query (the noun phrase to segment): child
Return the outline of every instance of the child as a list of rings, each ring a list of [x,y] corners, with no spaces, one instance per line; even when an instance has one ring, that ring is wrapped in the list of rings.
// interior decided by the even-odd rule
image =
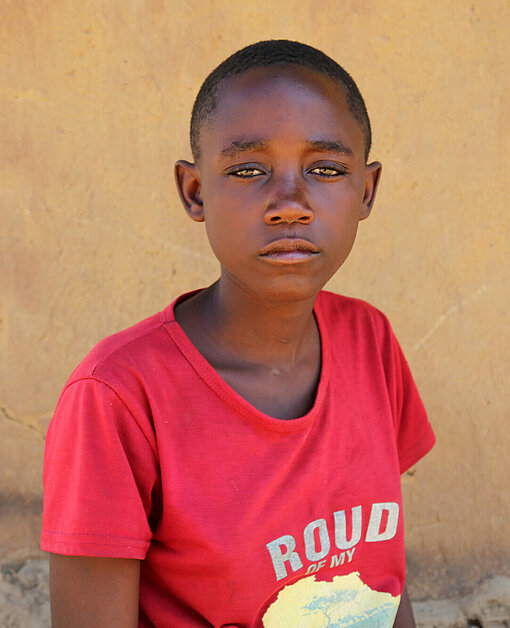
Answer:
[[[219,280],[210,287],[181,296],[164,311],[100,343],[76,369],[65,388],[49,430],[45,458],[45,502],[42,545],[50,554],[53,627],[236,627],[415,626],[404,589],[405,565],[400,475],[432,448],[434,437],[404,357],[385,317],[367,303],[320,291],[346,259],[354,242],[358,223],[370,215],[381,171],[379,162],[366,163],[370,147],[370,124],[362,97],[350,76],[324,53],[298,42],[262,41],[233,54],[206,79],[195,102],[190,128],[194,163],[179,160],[175,169],[177,187],[186,211],[194,221],[204,221],[211,246],[222,267]]]

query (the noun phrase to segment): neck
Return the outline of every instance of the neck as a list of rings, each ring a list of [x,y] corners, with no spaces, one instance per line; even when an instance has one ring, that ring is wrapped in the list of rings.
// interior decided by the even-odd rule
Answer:
[[[183,309],[180,322],[195,321],[194,327],[199,324],[212,343],[229,353],[237,356],[244,361],[267,366],[274,369],[291,368],[297,364],[304,353],[308,352],[317,332],[313,312],[315,297],[298,301],[281,301],[262,299],[248,292],[241,286],[233,286],[221,279],[189,301],[187,314]]]

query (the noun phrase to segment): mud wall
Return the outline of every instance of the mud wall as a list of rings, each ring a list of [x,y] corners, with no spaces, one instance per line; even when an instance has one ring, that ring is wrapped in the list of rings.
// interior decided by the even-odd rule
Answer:
[[[186,134],[190,109],[201,80],[218,62],[239,47],[259,39],[283,37],[305,41],[332,55],[354,75],[365,97],[374,126],[373,158],[383,162],[384,173],[374,213],[361,227],[354,253],[329,286],[334,290],[367,299],[385,311],[393,322],[419,385],[438,438],[436,449],[404,481],[410,584],[414,597],[449,596],[468,589],[485,576],[510,572],[510,457],[507,452],[510,403],[508,334],[510,294],[507,254],[510,220],[507,204],[509,65],[503,49],[510,20],[508,3],[498,0],[445,2],[381,0],[260,2],[256,3],[138,0],[81,3],[62,0],[3,0],[0,4],[0,308],[0,561],[37,556],[41,506],[41,465],[44,434],[62,386],[75,365],[99,339],[164,307],[178,293],[213,281],[218,271],[201,226],[186,219],[173,188],[172,166],[176,159],[190,156]]]

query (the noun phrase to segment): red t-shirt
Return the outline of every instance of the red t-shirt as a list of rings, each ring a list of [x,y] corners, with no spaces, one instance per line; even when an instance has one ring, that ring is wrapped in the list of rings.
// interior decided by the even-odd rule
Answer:
[[[233,390],[198,352],[175,320],[172,305],[160,313],[101,342],[76,369],[66,385],[49,428],[45,453],[42,549],[60,554],[141,559],[140,627],[303,627],[329,625],[392,625],[405,579],[405,565],[400,474],[420,459],[434,444],[434,436],[403,354],[384,315],[362,301],[321,292],[314,309],[321,337],[322,369],[314,406],[303,418],[281,421],[258,411]]]

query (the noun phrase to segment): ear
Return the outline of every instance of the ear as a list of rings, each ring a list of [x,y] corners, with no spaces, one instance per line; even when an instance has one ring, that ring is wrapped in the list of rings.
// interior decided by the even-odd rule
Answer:
[[[365,166],[365,188],[361,212],[359,220],[364,220],[370,215],[375,198],[382,170],[382,164],[379,162],[373,162]]]
[[[201,196],[201,186],[199,170],[196,164],[184,160],[180,160],[175,163],[174,172],[177,189],[182,203],[187,214],[194,220],[198,222],[204,221],[203,202]]]

